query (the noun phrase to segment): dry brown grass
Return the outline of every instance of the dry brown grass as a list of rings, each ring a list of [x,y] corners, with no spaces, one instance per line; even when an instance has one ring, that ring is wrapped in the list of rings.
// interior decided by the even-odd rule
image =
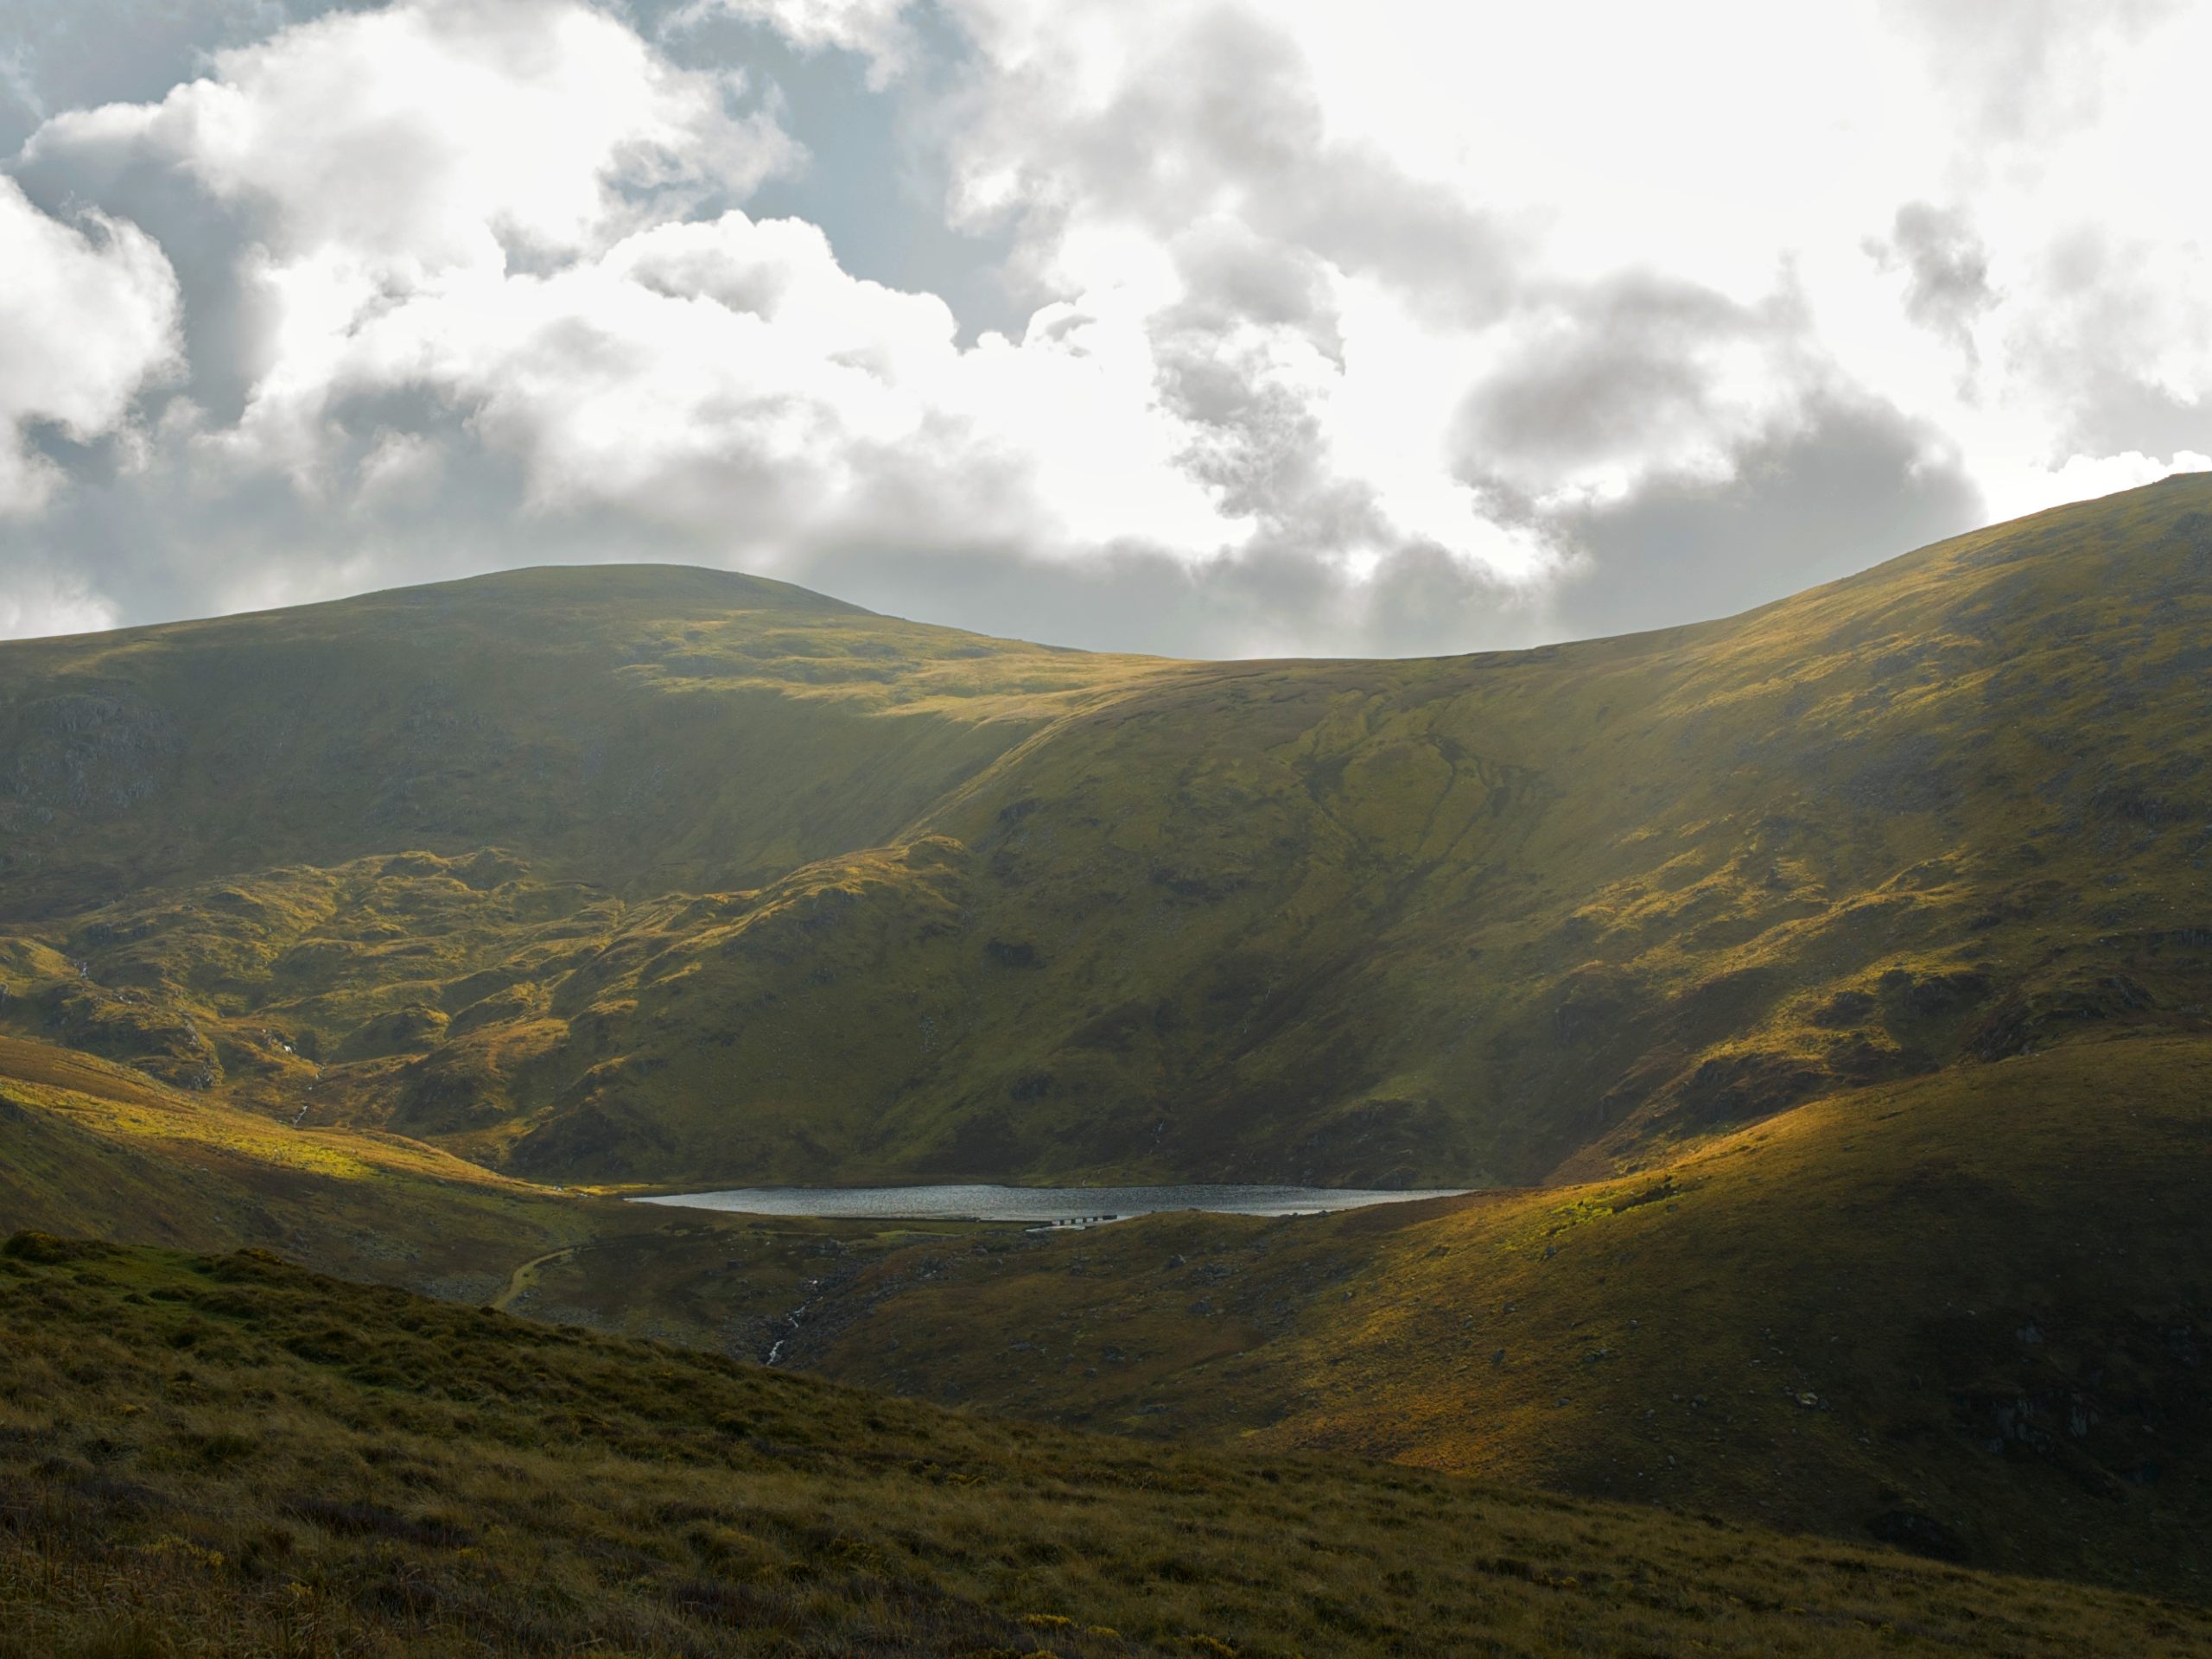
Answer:
[[[657,1346],[616,1342],[316,1278],[262,1255],[193,1259],[16,1235],[0,1268],[0,1654],[10,1659],[519,1654],[984,1656],[1395,1654],[2192,1654],[2208,1651],[2206,1615],[2110,1592],[2013,1580],[1651,1511],[1551,1499],[1413,1471],[1158,1448],[954,1414]]]

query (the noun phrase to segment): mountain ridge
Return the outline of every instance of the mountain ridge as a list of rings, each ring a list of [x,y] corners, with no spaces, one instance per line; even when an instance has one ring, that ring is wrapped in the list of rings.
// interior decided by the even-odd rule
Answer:
[[[710,573],[560,573],[0,653],[0,1225],[205,1250],[253,1244],[353,1277],[1040,1420],[1469,1471],[2198,1599],[2212,1278],[2197,1188],[2212,1030],[2212,480],[2191,479],[1990,528],[1738,619],[1652,634],[1464,658],[1193,664],[1056,652],[885,619]],[[1160,1216],[1090,1236],[709,1217],[612,1201],[616,1188],[935,1178],[1474,1185],[1475,1197],[1317,1221]],[[353,1293],[320,1282],[288,1302],[286,1342],[357,1313]],[[32,1238],[10,1260],[71,1274],[74,1247]],[[131,1257],[102,1295],[185,1270]],[[495,1473],[474,1450],[444,1465],[464,1484]],[[538,1349],[494,1325],[486,1363]]]
[[[2208,697],[2196,629],[2212,619],[2212,483],[2183,477],[1947,541],[1741,617],[1645,634],[1464,658],[1202,664],[1087,655],[900,622],[717,572],[561,568],[169,630],[0,650],[7,745],[4,971],[15,1027],[276,1109],[316,1066],[334,1121],[384,1125],[543,1177],[684,1181],[1217,1177],[1473,1185],[1601,1173],[1817,1095],[2004,1053],[2080,1027],[2202,1024]],[[652,593],[671,582],[710,598],[673,609]]]

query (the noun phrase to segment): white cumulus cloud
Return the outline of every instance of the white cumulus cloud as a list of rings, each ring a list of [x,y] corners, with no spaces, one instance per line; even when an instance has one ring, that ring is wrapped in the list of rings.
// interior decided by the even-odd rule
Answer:
[[[2027,7],[1997,49],[1939,0],[1842,0],[1815,13],[1740,0],[1459,6],[1136,0],[394,0],[335,10],[220,52],[162,97],[55,114],[16,160],[15,213],[57,293],[85,291],[69,261],[176,276],[189,364],[170,385],[163,346],[109,329],[113,363],[5,404],[16,514],[47,503],[39,569],[76,562],[93,594],[154,610],[214,607],[555,556],[684,556],[761,569],[947,620],[1086,643],[1241,651],[1447,649],[1662,623],[1755,603],[1980,518],[2195,461],[2212,447],[2212,207],[2174,184],[2171,163],[2212,142],[2212,113],[2190,79],[2212,54],[2212,6]],[[980,333],[899,265],[900,228],[838,219],[838,194],[894,210],[883,175],[938,181],[927,258],[971,245],[1008,302]],[[41,423],[65,438],[122,431],[135,448],[72,518]]]
[[[833,48],[860,54],[869,60],[871,79],[879,86],[909,66],[919,47],[908,20],[909,0],[686,0],[663,24],[664,33],[680,35],[714,17],[736,17],[772,27],[803,50],[814,52]]]
[[[45,423],[80,445],[115,432],[124,424],[139,389],[175,366],[178,290],[174,274],[158,246],[133,226],[88,213],[73,224],[56,220],[32,205],[15,181],[0,175],[0,520],[40,509],[62,481],[60,467],[30,445],[29,428]]]
[[[282,269],[327,260],[362,283],[405,281],[453,268],[497,268],[509,257],[571,253],[617,226],[671,210],[708,190],[746,191],[793,156],[772,118],[730,109],[741,79],[675,68],[624,24],[575,0],[406,0],[375,11],[340,12],[284,30],[263,44],[217,54],[211,75],[179,86],[156,105],[117,105],[56,116],[32,139],[29,157],[57,152],[90,158],[136,152],[170,157],[219,200],[246,207],[272,261]]]

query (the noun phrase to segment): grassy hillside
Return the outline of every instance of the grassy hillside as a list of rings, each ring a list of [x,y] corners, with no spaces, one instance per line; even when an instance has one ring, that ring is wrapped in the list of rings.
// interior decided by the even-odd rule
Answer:
[[[68,914],[161,885],[421,849],[450,854],[512,843],[563,880],[585,880],[627,894],[752,886],[814,857],[884,842],[963,780],[1095,688],[1144,676],[1147,664],[1019,645],[887,619],[782,583],[693,569],[634,566],[529,570],[251,616],[10,645],[0,650],[1,917]]]
[[[1177,1176],[1504,1185],[1633,1168],[1803,1100],[2118,1029],[2203,1030],[2211,1000],[2212,480],[2196,475],[1975,533],[1729,622],[1535,652],[1413,662],[1175,664],[1047,651],[874,617],[773,583],[655,568],[527,572],[257,617],[0,648],[4,853],[0,1024],[282,1116],[387,1128],[544,1178],[670,1181]]]
[[[2205,1154],[2212,1143],[2212,1043],[2153,1037],[2073,1046],[1811,1103],[1635,1177],[1297,1220],[1158,1216],[1077,1235],[994,1236],[954,1249],[933,1240],[823,1262],[785,1363],[873,1387],[1140,1435],[1360,1455],[1912,1547],[1946,1558],[2212,1598],[2202,1541],[2212,1529],[2212,1229],[2206,1211]],[[568,1262],[538,1283],[537,1307],[553,1319],[611,1319],[649,1282],[666,1299],[684,1249],[661,1247],[651,1277]],[[693,1282],[714,1281],[702,1251],[690,1257]]]
[[[333,1270],[480,1300],[499,1294],[512,1263],[614,1230],[644,1230],[637,1207],[572,1198],[496,1175],[429,1147],[385,1135],[285,1123],[156,1084],[137,1073],[66,1051],[0,1038],[0,1225],[72,1230],[133,1243],[207,1249],[249,1245],[285,1251]]]
[[[537,1310],[546,1280],[582,1273],[620,1294],[620,1306],[590,1319],[598,1325],[758,1361],[786,1333],[788,1313],[808,1300],[827,1260],[855,1264],[929,1239],[964,1238],[965,1229],[931,1225],[839,1226],[796,1219],[764,1228],[747,1218],[630,1205],[582,1191],[538,1186],[493,1173],[425,1145],[378,1132],[278,1122],[70,1051],[0,1038],[0,1228],[85,1233],[112,1242],[212,1251],[248,1247],[276,1251],[322,1272],[424,1292],[467,1304]]]
[[[2202,1152],[2212,1130],[2212,1044],[2153,1034],[2069,1046],[1809,1103],[1634,1177],[1299,1221],[1161,1216],[1084,1235],[1037,1238],[1014,1228],[776,1221],[634,1205],[531,1186],[388,1135],[275,1122],[69,1052],[0,1039],[0,1226],[76,1227],[116,1239],[212,1249],[251,1242],[348,1274],[756,1360],[781,1341],[784,1363],[884,1390],[1138,1435],[1375,1458],[1929,1551],[1947,1559],[2206,1599],[2198,1540],[2212,1524],[2212,1399],[2202,1368],[2212,1328],[2212,1226],[2204,1220]]]
[[[763,1623],[799,1645],[866,1653],[1459,1650],[1444,1632],[1495,1631],[1496,1651],[1852,1651],[1849,1643],[2192,1650],[2204,1632],[2182,1615],[1859,1554],[1872,1547],[2205,1600],[2199,1541],[2212,1526],[2212,1245],[2202,1156],[2212,1128],[2212,480],[2191,477],[1978,533],[1729,622],[1538,652],[1403,663],[1184,664],[1058,652],[883,619],[769,582],[659,568],[531,572],[260,616],[0,648],[0,1224],[210,1252],[251,1243],[334,1272],[592,1328],[536,1331],[243,1263],[18,1246],[0,1430],[0,1651],[459,1651],[465,1624],[526,1650],[721,1651]],[[1004,1230],[773,1224],[625,1205],[575,1184],[925,1178],[1254,1178],[1485,1185],[1478,1198],[1312,1222],[1160,1217],[1071,1239]],[[887,1391],[1217,1447],[1122,1450],[619,1345],[617,1332],[788,1363]],[[1726,1517],[1689,1529],[1460,1484],[1471,1475]],[[152,1611],[137,1636],[96,1611],[129,1595]],[[1852,1541],[1780,1544],[1745,1522]],[[1358,1473],[1347,1452],[1433,1471]]]
[[[16,1659],[140,1656],[823,1653],[859,1656],[1433,1654],[2201,1654],[2212,1649],[2204,1613],[2104,1591],[1974,1573],[1911,1558],[1397,1470],[1153,1447],[964,1416],[668,1349],[618,1342],[317,1278],[262,1254],[194,1258],[16,1234],[0,1256],[0,1656]]]

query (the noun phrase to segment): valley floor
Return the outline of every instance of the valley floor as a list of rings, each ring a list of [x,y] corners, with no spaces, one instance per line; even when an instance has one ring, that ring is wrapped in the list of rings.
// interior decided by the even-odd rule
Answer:
[[[296,1129],[35,1044],[0,1050],[0,1226],[101,1234],[202,1255],[17,1240],[3,1274],[10,1344],[0,1425],[1,1655],[264,1652],[743,1652],[760,1626],[807,1652],[900,1653],[1288,1652],[1853,1652],[1859,1639],[1985,1652],[2202,1651],[2211,1437],[2212,1231],[2202,1224],[2202,1151],[2212,1134],[2212,1044],[2152,1035],[2059,1050],[1810,1103],[1627,1177],[1308,1218],[1159,1215],[1084,1233],[724,1217],[528,1185],[392,1136]],[[393,1288],[365,1289],[231,1249],[244,1243]],[[763,1401],[810,1415],[806,1431],[758,1427]],[[151,1611],[137,1636],[101,1611],[121,1596]]]
[[[1813,1102],[1631,1176],[1306,1219],[1158,1216],[1062,1236],[749,1224],[734,1233],[708,1215],[540,1268],[519,1312],[721,1344],[758,1358],[780,1338],[783,1364],[888,1391],[1154,1439],[1353,1455],[1916,1548],[1950,1560],[2207,1599],[2212,1590],[2212,1246],[2202,1157],[2212,1139],[2212,1044],[2148,1037],[2064,1049]]]

